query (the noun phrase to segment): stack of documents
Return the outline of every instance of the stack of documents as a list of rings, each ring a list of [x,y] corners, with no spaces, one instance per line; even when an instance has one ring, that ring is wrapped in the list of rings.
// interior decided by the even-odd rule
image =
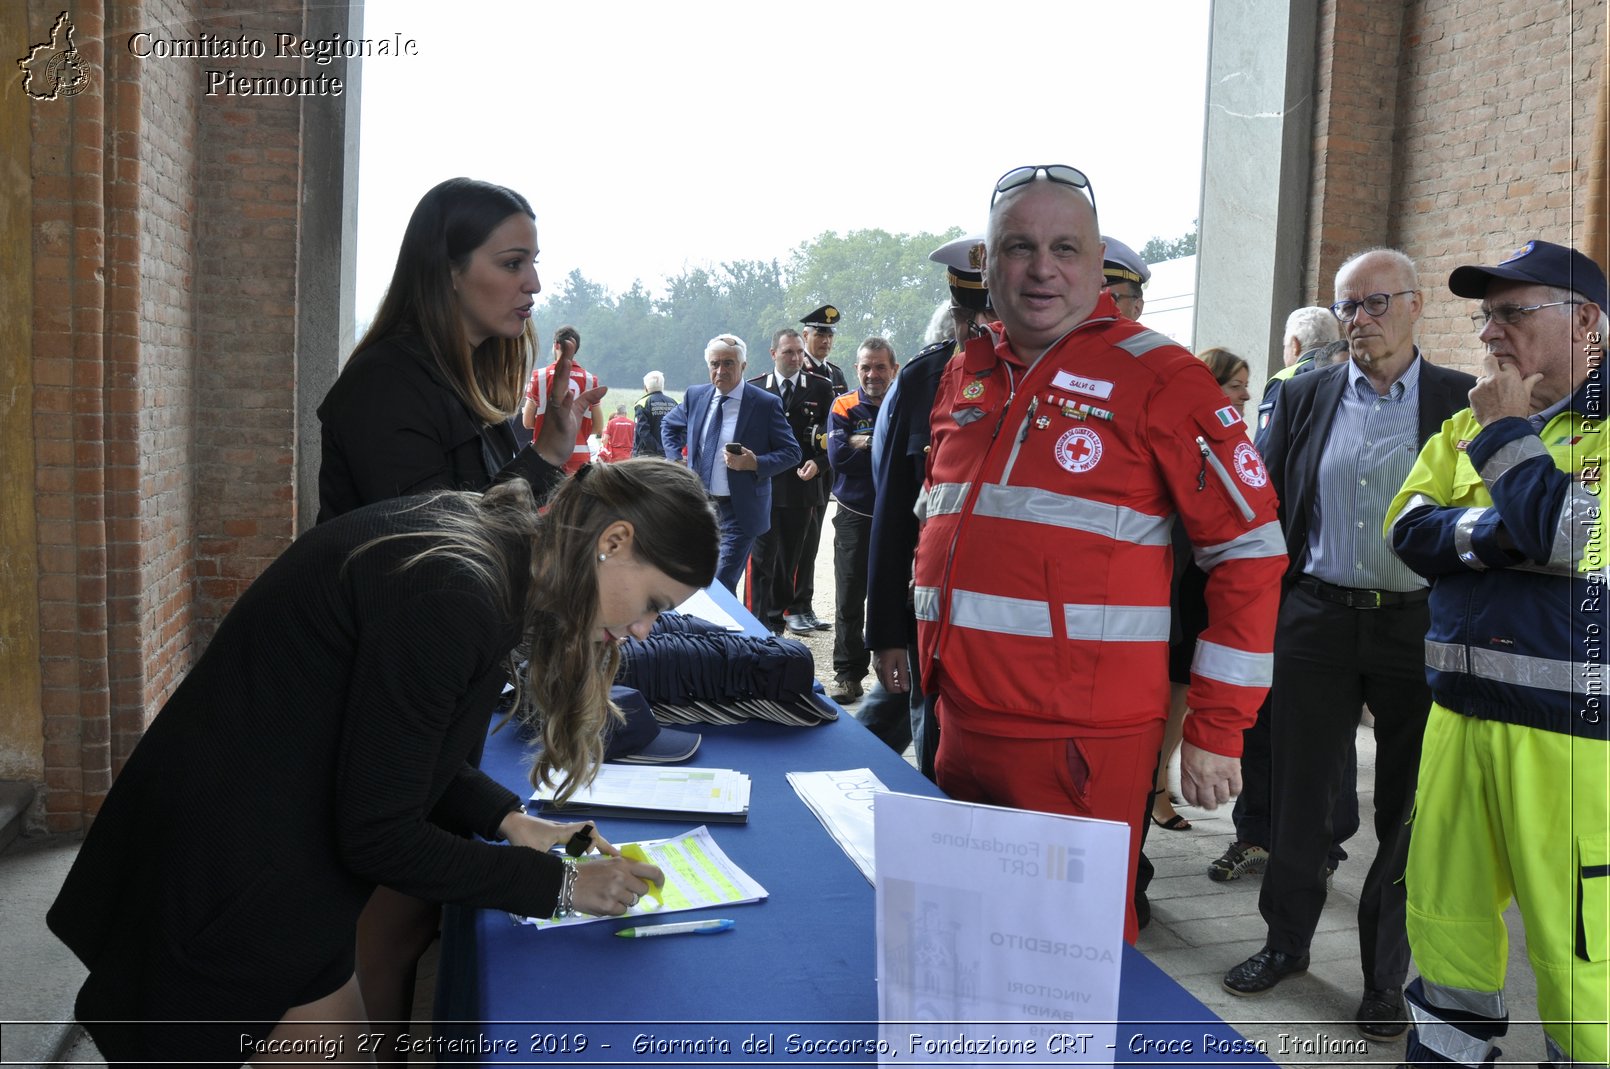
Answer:
[[[748,775],[728,769],[616,765],[602,765],[594,782],[576,793],[562,806],[554,805],[554,787],[542,785],[532,797],[550,817],[569,821],[579,814],[673,821],[688,816],[709,822],[742,823],[747,821],[751,784]]]

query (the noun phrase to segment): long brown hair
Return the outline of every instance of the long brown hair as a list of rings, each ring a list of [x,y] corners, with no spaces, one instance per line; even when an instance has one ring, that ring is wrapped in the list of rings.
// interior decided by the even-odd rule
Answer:
[[[700,479],[686,467],[660,458],[642,457],[604,465],[590,464],[562,483],[546,507],[540,509],[524,479],[507,480],[482,493],[444,491],[420,502],[433,516],[423,529],[381,537],[358,547],[352,555],[388,539],[419,538],[429,543],[404,561],[403,569],[435,557],[448,557],[467,569],[509,618],[520,620],[522,640],[510,654],[510,673],[516,688],[511,715],[534,724],[543,745],[530,774],[533,785],[555,782],[561,801],[592,780],[603,756],[606,719],[620,716],[608,697],[620,663],[619,647],[597,641],[598,591],[597,544],[605,529],[619,520],[634,526],[633,555],[681,584],[703,588],[714,579],[718,557],[719,524]]]
[[[519,338],[489,337],[472,350],[464,331],[460,306],[452,284],[453,270],[461,269],[500,223],[517,212],[535,220],[528,200],[506,187],[467,178],[453,178],[436,185],[420,199],[405,230],[393,275],[377,314],[351,355],[400,333],[418,333],[440,372],[467,407],[486,424],[499,422],[521,405],[526,374],[535,347],[530,325]]]
[[[593,629],[598,607],[597,544],[605,528],[618,521],[630,522],[634,530],[633,555],[680,583],[702,589],[714,579],[718,559],[719,526],[702,482],[690,469],[660,458],[642,456],[611,464],[588,464],[559,489],[543,517],[544,539],[530,560],[532,597],[527,598],[525,624],[529,654],[528,670],[517,683],[516,713],[537,722],[543,746],[530,774],[534,786],[554,779],[561,800],[591,780],[603,756],[603,729],[606,717],[619,715],[609,701],[609,690],[620,666],[619,648],[598,643]]]

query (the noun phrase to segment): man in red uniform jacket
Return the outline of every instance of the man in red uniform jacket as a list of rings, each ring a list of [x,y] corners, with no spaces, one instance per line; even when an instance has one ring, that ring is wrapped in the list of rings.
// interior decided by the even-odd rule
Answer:
[[[605,425],[599,459],[605,462],[617,462],[631,457],[637,428],[636,421],[628,411],[626,405],[617,405],[616,412]]]
[[[1286,557],[1267,471],[1206,366],[1167,338],[1122,317],[1103,287],[1103,251],[1092,192],[1082,172],[1058,165],[1017,168],[999,182],[987,226],[984,271],[999,322],[950,361],[942,377],[931,415],[932,440],[914,571],[922,679],[934,679],[942,730],[936,768],[940,787],[960,800],[1123,821],[1131,826],[1125,939],[1137,934],[1132,902],[1136,860],[1168,705],[1166,658],[1170,630],[1171,518],[1178,513],[1208,577],[1209,624],[1195,650],[1182,759],[1182,789],[1188,802],[1212,809],[1238,792],[1240,740],[1270,683],[1275,614]]]

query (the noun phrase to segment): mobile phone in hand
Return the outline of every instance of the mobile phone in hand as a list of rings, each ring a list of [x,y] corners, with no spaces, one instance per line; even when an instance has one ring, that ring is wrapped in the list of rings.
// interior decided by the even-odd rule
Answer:
[[[726,451],[731,454],[738,455],[744,451],[744,447],[739,442],[730,442],[725,445]]]

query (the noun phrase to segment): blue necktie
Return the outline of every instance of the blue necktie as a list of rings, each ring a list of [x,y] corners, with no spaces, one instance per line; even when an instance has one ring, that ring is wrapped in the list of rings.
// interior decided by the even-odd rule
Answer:
[[[727,396],[719,394],[715,413],[708,421],[700,447],[696,469],[707,488],[713,485],[714,462],[717,454],[721,447],[721,433],[724,420],[724,406]]]

